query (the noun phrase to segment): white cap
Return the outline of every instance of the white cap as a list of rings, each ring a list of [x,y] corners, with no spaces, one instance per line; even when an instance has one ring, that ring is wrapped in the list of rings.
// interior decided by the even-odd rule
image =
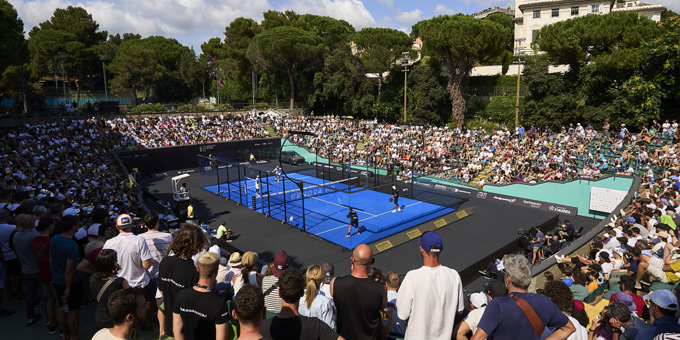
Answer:
[[[480,308],[487,304],[488,303],[488,299],[486,295],[486,294],[479,292],[478,293],[474,293],[470,295],[470,301],[475,308]]]

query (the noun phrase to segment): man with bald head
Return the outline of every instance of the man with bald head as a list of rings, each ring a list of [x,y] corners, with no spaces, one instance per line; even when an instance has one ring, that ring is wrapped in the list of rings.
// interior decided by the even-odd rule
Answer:
[[[381,327],[381,311],[387,306],[386,291],[385,285],[371,280],[368,276],[368,270],[374,261],[371,248],[365,244],[360,244],[354,250],[350,259],[351,265],[351,274],[347,276],[334,278],[329,285],[337,310],[337,328],[338,334],[347,339],[359,340],[378,339],[389,331],[389,327]]]

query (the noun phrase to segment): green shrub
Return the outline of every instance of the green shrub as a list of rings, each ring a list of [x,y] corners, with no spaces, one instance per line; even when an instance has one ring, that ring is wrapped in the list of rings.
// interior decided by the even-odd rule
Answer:
[[[166,112],[166,107],[159,103],[155,103],[157,104],[142,104],[135,107],[130,110],[130,112],[134,114],[151,113],[161,113]]]
[[[204,106],[189,104],[185,104],[187,105],[182,105],[177,107],[176,111],[179,112],[204,112],[209,110]]]

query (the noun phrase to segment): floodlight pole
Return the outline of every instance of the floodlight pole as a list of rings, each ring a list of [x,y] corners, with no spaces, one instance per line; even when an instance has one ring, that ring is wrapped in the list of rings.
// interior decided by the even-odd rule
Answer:
[[[288,140],[290,136],[295,135],[304,135],[317,137],[315,133],[304,131],[289,131],[286,137],[282,143],[280,148],[279,155],[279,166],[284,177],[297,185],[300,190],[301,194],[302,207],[303,231],[306,231],[306,223],[305,212],[304,199],[303,182],[299,180],[295,180],[289,177],[285,171],[282,165],[282,158],[281,153],[285,144]],[[285,181],[284,184],[284,190],[283,194],[285,200]]]
[[[516,97],[515,120],[515,129],[517,129],[518,125],[519,100],[520,92],[520,83],[521,69],[520,71],[521,63],[521,43],[526,39],[524,38],[519,38],[514,40],[517,42],[516,50],[516,54],[518,58],[517,70],[517,82]]]
[[[65,56],[65,52],[61,51],[59,53],[58,51],[58,56],[61,61],[62,76],[63,84],[64,104],[65,106],[66,104],[66,83],[64,67],[63,63],[64,61]]]
[[[105,64],[104,63],[107,59],[106,55],[99,55],[99,58],[102,62],[103,75],[105,91],[105,96],[107,102],[108,100],[107,81],[106,76],[105,68]]]
[[[409,52],[405,51],[407,52],[402,52],[402,55],[404,59],[402,61],[402,66],[404,67],[402,71],[405,75],[404,82],[404,123],[406,122],[407,110],[407,74],[409,70],[408,69],[408,58]]]

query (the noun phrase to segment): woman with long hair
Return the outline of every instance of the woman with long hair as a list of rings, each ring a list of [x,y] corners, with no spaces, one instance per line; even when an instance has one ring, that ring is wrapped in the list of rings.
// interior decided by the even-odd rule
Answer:
[[[305,295],[301,297],[298,310],[299,314],[308,317],[315,317],[326,323],[329,327],[334,328],[336,317],[335,309],[331,300],[320,291],[320,284],[325,280],[325,274],[321,266],[317,265],[312,265],[308,267],[305,277],[306,277],[306,286]]]
[[[264,276],[263,274],[259,273],[255,270],[256,263],[259,256],[257,253],[251,251],[247,251],[243,254],[241,262],[242,268],[240,273],[236,275],[232,278],[232,285],[234,289],[234,297],[244,284],[256,285],[260,287],[262,286],[262,280]]]
[[[97,257],[95,261],[95,273],[89,277],[89,285],[92,296],[96,298],[97,304],[95,315],[95,321],[97,329],[110,328],[115,326],[108,315],[107,308],[109,296],[118,290],[130,287],[127,281],[123,278],[116,275],[120,268],[117,259],[117,252],[112,249],[104,249]]]

